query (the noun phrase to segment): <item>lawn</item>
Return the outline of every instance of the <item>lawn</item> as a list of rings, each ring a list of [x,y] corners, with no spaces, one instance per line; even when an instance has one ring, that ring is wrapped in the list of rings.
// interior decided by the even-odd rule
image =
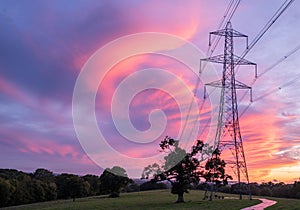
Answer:
[[[33,204],[11,207],[7,209],[28,210],[60,210],[64,209],[68,210],[85,209],[93,210],[110,209],[124,209],[133,210],[162,209],[176,209],[180,210],[185,209],[204,209],[211,210],[209,209],[237,210],[242,208],[260,203],[260,201],[256,200],[251,201],[245,198],[244,200],[239,200],[231,195],[229,196],[232,197],[223,200],[205,201],[202,200],[203,196],[203,191],[192,191],[188,194],[185,194],[185,199],[186,203],[177,204],[173,202],[175,202],[177,197],[169,192],[169,190],[160,190],[156,191],[148,191],[133,193],[127,193],[121,194],[121,198],[109,198],[101,196],[91,197],[78,199],[74,202],[71,200],[60,200],[56,201]]]
[[[274,205],[267,208],[265,209],[268,210],[300,210],[300,200],[295,199],[291,199],[277,198],[268,197],[267,199],[269,199],[277,201],[278,202]]]

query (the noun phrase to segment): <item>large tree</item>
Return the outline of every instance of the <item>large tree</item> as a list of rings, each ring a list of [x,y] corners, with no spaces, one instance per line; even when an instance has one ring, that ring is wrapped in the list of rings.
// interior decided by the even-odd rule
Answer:
[[[125,169],[122,168],[118,166],[114,166],[113,168],[109,169],[110,168],[105,169],[101,176],[100,177],[100,193],[103,194],[111,194],[108,196],[113,197],[119,197],[120,193],[122,188],[126,187],[131,181],[128,177],[126,173]]]
[[[204,145],[202,141],[198,140],[196,143],[196,145],[191,148],[191,152],[187,152],[183,149],[179,147],[179,141],[173,139],[167,136],[159,145],[162,151],[163,152],[167,152],[167,154],[164,158],[164,163],[161,167],[159,164],[155,163],[146,167],[145,168],[142,174],[142,178],[148,178],[151,176],[153,176],[152,180],[156,181],[162,181],[167,180],[171,183],[172,187],[171,193],[179,195],[178,196],[176,203],[184,202],[184,193],[187,193],[189,186],[193,183],[198,184],[199,180],[203,173],[200,166],[200,162],[198,157],[201,153],[203,149]]]
[[[205,170],[203,174],[203,178],[205,179],[206,183],[209,183],[210,187],[210,200],[212,200],[212,196],[214,189],[216,192],[216,189],[222,185],[226,185],[228,184],[228,180],[232,180],[231,176],[225,173],[225,167],[226,165],[225,161],[220,158],[221,153],[219,149],[215,149],[212,154],[211,158],[208,159],[205,165]],[[207,187],[206,189],[204,199],[206,198],[207,191]]]

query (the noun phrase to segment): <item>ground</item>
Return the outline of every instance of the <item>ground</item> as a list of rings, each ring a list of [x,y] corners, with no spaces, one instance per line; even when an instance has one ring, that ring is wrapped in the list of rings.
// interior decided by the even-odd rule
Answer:
[[[174,210],[178,209],[195,210],[203,209],[210,210],[216,209],[233,210],[238,210],[245,207],[257,204],[261,202],[255,199],[251,201],[247,199],[247,196],[244,196],[244,200],[238,200],[236,196],[232,195],[225,195],[232,198],[229,199],[209,201],[203,201],[203,191],[192,191],[188,194],[185,194],[185,199],[186,203],[178,204],[175,203],[177,196],[170,193],[169,190],[160,190],[156,191],[148,191],[133,193],[122,193],[120,198],[109,198],[102,196],[91,197],[78,199],[74,202],[71,200],[63,200],[18,206],[9,208],[7,209],[28,210],[65,210],[88,209],[92,210],[121,209],[129,209],[133,210],[148,209],[170,209]],[[288,209],[292,210],[300,209],[300,200],[277,199],[269,198],[277,201],[279,203],[269,209]]]

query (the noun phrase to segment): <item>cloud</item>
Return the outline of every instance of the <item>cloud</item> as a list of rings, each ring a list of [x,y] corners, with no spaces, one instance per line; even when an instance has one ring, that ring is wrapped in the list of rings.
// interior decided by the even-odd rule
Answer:
[[[43,1],[22,1],[6,0],[0,6],[0,27],[4,29],[0,34],[0,123],[1,167],[11,167],[32,169],[36,166],[44,166],[59,172],[68,172],[83,173],[92,171],[96,173],[99,169],[85,154],[77,139],[72,125],[71,104],[73,90],[76,78],[87,59],[98,49],[110,41],[125,35],[147,31],[169,33],[183,37],[193,42],[205,51],[208,43],[208,32],[216,29],[226,8],[226,2],[204,1],[193,0],[184,2],[175,0],[165,1],[86,1],[80,0],[71,3],[65,0]],[[240,120],[246,155],[251,180],[268,179],[279,174],[273,171],[286,167],[293,167],[297,170],[299,147],[299,101],[298,81],[285,85],[291,79],[295,78],[300,63],[297,52],[281,64],[258,79],[253,86],[254,102]],[[148,144],[136,144],[121,136],[115,127],[110,113],[112,97],[121,81],[133,73],[145,68],[163,68],[175,74],[184,81],[190,90],[195,92],[196,76],[183,65],[170,59],[155,55],[140,55],[122,61],[113,67],[100,85],[96,100],[96,112],[99,127],[103,132],[109,144],[122,154],[136,158],[147,157],[157,153],[158,143],[166,135],[177,136],[182,123],[178,105],[170,95],[153,89],[141,92],[132,100],[129,111],[132,124],[139,130],[149,129],[149,113],[155,109],[161,109],[166,112],[168,123],[166,129],[159,138]],[[258,63],[260,73],[295,46],[298,34],[294,26],[299,18],[298,3],[277,22],[255,48],[247,55],[247,59]],[[265,2],[271,10],[265,11],[260,4],[243,2],[238,9],[232,20],[234,28],[249,35],[250,41],[279,6],[280,2],[270,4]],[[217,125],[210,125],[212,107],[207,99],[201,111],[201,118],[199,138],[205,138],[210,128]],[[253,80],[253,69],[242,68],[238,73],[239,80],[249,85]],[[201,106],[203,93],[202,88],[197,95],[197,103]],[[245,46],[236,41],[236,55]],[[240,111],[247,105],[246,98],[241,102]],[[143,165],[136,166],[132,161],[133,169],[137,172]],[[163,78],[156,78],[166,87],[172,84],[164,84]],[[191,113],[191,121],[196,117],[196,113]],[[110,54],[119,53],[117,47]],[[222,45],[216,50],[222,52]],[[222,65],[217,67],[222,72]],[[189,100],[182,103],[189,104]]]
[[[300,146],[294,146],[288,149],[283,150],[276,153],[274,154],[277,155],[280,157],[287,158],[287,159],[296,160],[300,161]]]

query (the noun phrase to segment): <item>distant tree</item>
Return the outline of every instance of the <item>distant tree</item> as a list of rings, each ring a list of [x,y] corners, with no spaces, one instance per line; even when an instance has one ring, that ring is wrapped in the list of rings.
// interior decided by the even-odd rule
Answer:
[[[57,187],[55,181],[55,175],[50,171],[46,169],[40,168],[33,173],[33,178],[38,180],[42,181],[42,184],[41,184],[45,192],[45,200],[49,201],[52,200],[56,199],[57,195]]]
[[[136,192],[140,191],[140,185],[135,182],[131,182],[133,183],[130,183],[126,186],[125,191],[128,192]]]
[[[82,177],[85,181],[89,183],[90,186],[88,195],[91,196],[97,195],[99,194],[100,180],[98,176],[94,175],[86,175]]]
[[[224,186],[228,184],[228,180],[232,180],[231,176],[225,173],[225,168],[226,164],[225,161],[220,159],[220,151],[217,149],[215,149],[212,154],[212,157],[208,159],[205,165],[205,172],[203,173],[203,177],[207,183],[211,184],[210,185],[210,200],[212,200],[212,195],[214,190],[219,187],[223,185],[225,185]],[[207,187],[205,192],[204,199],[206,198],[207,191]]]
[[[75,200],[75,198],[86,197],[88,194],[90,186],[88,182],[83,180],[81,177],[73,175],[70,179],[70,185],[69,192],[70,190],[70,195],[72,198],[74,202]]]
[[[27,183],[27,189],[28,189],[30,196],[31,194],[32,199],[31,203],[35,202],[39,202],[46,201],[46,193],[45,189],[47,188],[47,184],[43,182],[40,180],[32,179],[31,181]]]
[[[12,182],[15,187],[15,189],[13,193],[13,201],[11,204],[11,205],[15,205],[26,204],[35,202],[35,199],[33,194],[32,193],[32,179],[28,174],[24,173],[20,173],[18,172],[17,176],[16,174],[16,179],[13,179]]]
[[[35,169],[37,170],[33,173],[33,177],[36,179],[46,182],[53,182],[55,181],[55,177],[53,173],[53,172],[50,171],[46,169],[40,168],[39,169]]]
[[[168,188],[166,184],[161,182],[157,182],[153,180],[149,180],[151,181],[145,182],[144,183],[140,185],[140,190],[143,191],[151,190],[166,189]]]
[[[127,175],[125,169],[122,168],[117,166],[112,167],[114,168],[108,169],[110,168],[105,169],[105,170],[100,177],[100,190],[101,194],[110,194],[110,197],[119,197],[120,191],[121,193],[122,188],[126,187],[130,180]]]
[[[199,180],[203,173],[200,167],[200,162],[197,157],[201,154],[204,145],[202,141],[198,140],[195,146],[192,147],[190,153],[179,147],[179,141],[173,139],[167,136],[159,145],[162,151],[168,153],[164,158],[164,162],[162,166],[160,166],[156,163],[155,163],[144,168],[144,170],[142,174],[142,178],[149,178],[149,176],[153,176],[152,180],[156,182],[161,181],[167,180],[172,184],[171,194],[177,194],[177,203],[184,202],[184,193],[188,193],[188,189],[191,183],[195,183],[198,184]]]
[[[118,166],[114,166],[113,168],[109,169],[110,168],[105,169],[101,176],[100,177],[100,193],[103,194],[111,194],[108,196],[113,197],[119,197],[120,195],[121,189],[127,186],[127,184],[131,182],[131,181],[126,173],[125,169],[122,168]]]
[[[0,207],[3,207],[9,204],[11,198],[12,192],[12,184],[11,186],[10,181],[0,177]]]
[[[58,198],[64,198],[62,199],[72,198],[74,202],[76,198],[84,197],[88,195],[88,193],[90,185],[80,177],[76,175],[72,174],[65,174],[65,173],[56,177],[56,182],[58,190]]]

